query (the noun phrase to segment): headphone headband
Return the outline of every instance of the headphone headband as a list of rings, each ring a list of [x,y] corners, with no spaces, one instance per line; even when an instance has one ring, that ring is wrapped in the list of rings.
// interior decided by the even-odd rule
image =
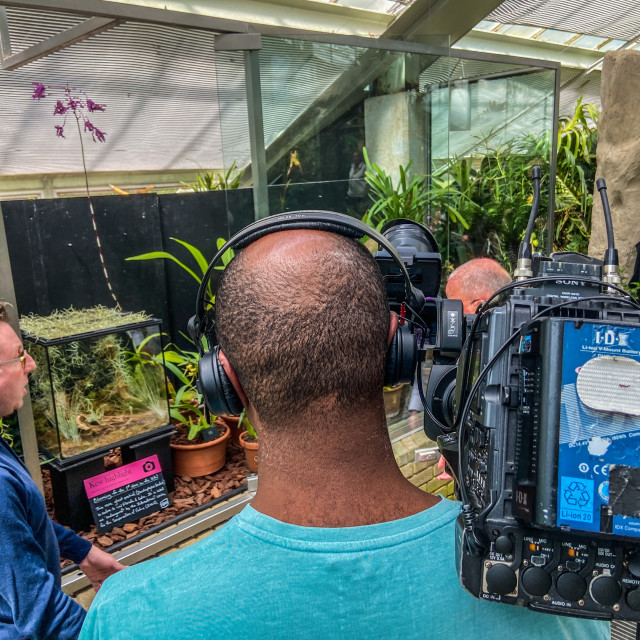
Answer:
[[[203,276],[198,293],[196,315],[189,322],[189,332],[195,343],[201,357],[198,363],[198,388],[204,400],[206,410],[216,415],[239,415],[242,410],[242,403],[219,358],[219,347],[213,331],[213,321],[205,306],[205,296],[211,275],[216,264],[228,249],[242,249],[266,235],[285,230],[310,229],[334,233],[354,239],[369,236],[385,249],[396,264],[405,284],[405,298],[414,312],[419,313],[424,305],[424,294],[412,286],[407,268],[394,247],[385,237],[359,220],[338,213],[319,211],[299,211],[276,215],[254,222],[236,234],[218,250]],[[398,327],[388,348],[385,367],[384,384],[389,387],[412,380],[417,362],[415,335],[411,331],[409,325],[405,323]],[[207,336],[207,350],[203,349],[203,336]]]
[[[397,264],[405,283],[405,297],[412,307],[419,312],[424,304],[424,295],[411,285],[410,277],[406,267],[393,245],[380,233],[359,220],[343,214],[327,211],[305,210],[278,214],[253,222],[230,238],[213,257],[202,279],[198,292],[196,303],[196,315],[189,323],[189,332],[200,350],[201,338],[207,328],[204,326],[205,312],[204,298],[208,283],[216,264],[228,249],[239,250],[245,248],[262,237],[280,231],[306,229],[324,231],[355,239],[360,239],[365,236],[369,236],[385,249]]]

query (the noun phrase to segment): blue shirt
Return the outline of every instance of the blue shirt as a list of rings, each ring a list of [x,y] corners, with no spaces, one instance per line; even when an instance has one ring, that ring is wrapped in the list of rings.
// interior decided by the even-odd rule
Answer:
[[[582,638],[609,640],[609,624],[536,613],[523,608],[477,600],[460,587],[454,564],[454,524],[460,505],[443,499],[433,507],[410,517],[374,525],[343,528],[316,528],[291,525],[263,515],[250,506],[205,539],[182,550],[128,569],[107,579],[91,607],[81,633],[80,640],[236,639],[271,640],[397,638],[404,640],[456,638],[527,640],[574,640]]]
[[[51,521],[47,514],[43,498],[24,466],[7,445],[0,439],[0,640],[41,640],[48,639],[71,640],[77,638],[85,615],[81,606],[61,591],[60,562],[60,548],[65,556],[77,562],[83,560],[92,545],[74,533]]]

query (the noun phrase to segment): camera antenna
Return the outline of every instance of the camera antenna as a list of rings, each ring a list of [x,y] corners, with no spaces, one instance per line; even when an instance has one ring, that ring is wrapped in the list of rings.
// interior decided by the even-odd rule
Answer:
[[[540,195],[541,168],[537,165],[532,166],[533,198],[531,210],[525,233],[522,241],[519,247],[517,265],[514,275],[515,281],[521,281],[533,276],[533,272],[531,268],[532,258],[532,251],[531,238],[538,210]]]
[[[611,212],[608,199],[606,183],[603,178],[599,178],[596,182],[596,186],[600,194],[603,208],[607,238],[607,248],[605,252],[603,263],[603,275],[602,280],[607,284],[616,286],[620,286],[621,280],[618,270],[619,263],[618,252],[615,248],[613,228]],[[609,292],[614,292],[610,288]]]

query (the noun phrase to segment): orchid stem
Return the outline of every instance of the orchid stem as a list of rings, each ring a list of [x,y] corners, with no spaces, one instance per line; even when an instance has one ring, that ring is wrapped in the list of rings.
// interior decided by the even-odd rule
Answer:
[[[106,266],[100,240],[98,232],[95,213],[89,190],[88,175],[86,165],[85,155],[81,129],[78,115],[75,109],[73,111],[76,121],[79,136],[85,183],[87,196],[91,217],[92,224],[94,232],[100,260],[102,268],[106,281],[109,292],[117,307],[120,308],[119,302],[112,287]]]

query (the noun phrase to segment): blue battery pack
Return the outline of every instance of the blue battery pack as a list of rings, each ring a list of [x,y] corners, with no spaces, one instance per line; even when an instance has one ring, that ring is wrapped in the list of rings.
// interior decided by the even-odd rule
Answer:
[[[549,435],[557,436],[557,467],[555,504],[545,506],[555,512],[555,525],[559,528],[603,533],[618,537],[640,538],[640,328],[633,326],[581,321],[577,322],[556,319],[552,328],[545,333],[558,336],[552,342],[561,347],[561,359],[560,394],[546,394],[559,409],[557,425],[544,425]],[[554,357],[550,349],[543,349],[548,357]],[[553,492],[548,490],[542,493],[551,499]]]

